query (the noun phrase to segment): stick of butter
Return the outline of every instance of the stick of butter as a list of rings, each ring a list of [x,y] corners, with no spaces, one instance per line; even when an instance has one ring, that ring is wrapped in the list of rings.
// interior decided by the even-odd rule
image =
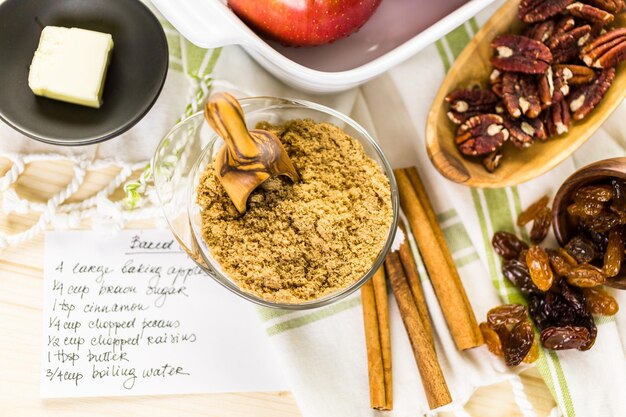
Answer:
[[[70,28],[47,26],[42,31],[38,47],[34,55],[30,68],[28,84],[35,95],[96,108],[100,107],[102,103],[102,92],[111,50],[113,49],[113,41],[110,34],[77,28]]]

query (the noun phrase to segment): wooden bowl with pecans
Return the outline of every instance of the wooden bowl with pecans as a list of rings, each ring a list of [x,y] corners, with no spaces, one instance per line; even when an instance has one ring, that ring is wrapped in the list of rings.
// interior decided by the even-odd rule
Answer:
[[[570,1],[521,0],[505,2],[486,23],[458,58],[446,76],[435,99],[427,120],[426,135],[427,152],[434,166],[445,177],[455,182],[474,187],[491,188],[515,185],[542,175],[563,161],[588,139],[620,104],[626,95],[626,12],[614,14],[589,5],[593,3],[606,9],[622,9],[624,0],[593,0],[586,4]],[[564,10],[549,10],[559,2]],[[520,16],[527,20],[533,23],[522,23]],[[544,21],[546,14],[554,16]]]

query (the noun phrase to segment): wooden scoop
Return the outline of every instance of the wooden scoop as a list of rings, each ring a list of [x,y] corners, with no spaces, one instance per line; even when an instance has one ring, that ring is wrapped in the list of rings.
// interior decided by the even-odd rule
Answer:
[[[435,99],[427,121],[426,132],[426,146],[428,155],[436,169],[445,177],[455,182],[474,187],[501,187],[515,185],[532,179],[549,171],[569,156],[584,143],[603,123],[622,102],[626,96],[626,61],[618,65],[614,81],[602,100],[586,118],[580,121],[572,122],[568,133],[542,141],[537,141],[529,148],[520,151],[507,144],[501,166],[493,173],[487,172],[480,162],[466,159],[460,153],[455,145],[456,127],[447,118],[448,105],[443,98],[456,88],[470,87],[478,81],[486,88],[489,76],[493,68],[490,61],[493,51],[490,44],[495,36],[505,33],[520,33],[522,25],[518,17],[519,0],[513,0],[505,2],[484,25],[459,56],[448,72]],[[626,27],[626,13],[619,13],[611,27]],[[599,140],[597,146],[603,146]]]
[[[243,110],[236,99],[228,93],[215,93],[210,97],[205,106],[205,118],[218,135],[224,139],[225,145],[219,150],[214,162],[216,175],[239,212],[245,214],[248,197],[258,186],[271,177],[279,175],[285,175],[295,182],[300,179],[290,159],[280,141],[274,134],[268,131],[257,129],[248,131],[245,123]]]

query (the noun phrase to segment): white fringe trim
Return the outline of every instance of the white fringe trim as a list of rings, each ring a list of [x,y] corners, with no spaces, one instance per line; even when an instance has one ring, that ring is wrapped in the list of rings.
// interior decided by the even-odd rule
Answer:
[[[148,162],[130,163],[109,159],[105,159],[93,161],[85,157],[69,156],[49,153],[24,155],[0,153],[0,156],[9,159],[13,165],[0,179],[0,190],[3,194],[2,206],[5,214],[15,213],[24,214],[31,212],[41,213],[37,221],[25,231],[10,235],[0,232],[0,249],[30,240],[50,226],[56,229],[65,229],[77,227],[85,219],[92,219],[92,228],[103,230],[121,230],[128,221],[154,219],[161,220],[162,214],[160,208],[149,203],[144,207],[131,210],[125,208],[121,202],[113,202],[108,198],[116,189],[126,182],[133,172],[144,168]],[[73,163],[74,174],[68,185],[45,203],[36,202],[20,197],[12,187],[24,171],[26,165],[41,161],[68,161]],[[120,168],[120,172],[100,191],[91,197],[77,203],[65,203],[84,183],[85,174],[89,170],[94,171],[113,166]]]
[[[537,415],[533,406],[530,402],[524,388],[523,382],[519,376],[516,374],[511,376],[509,380],[510,386],[511,384],[514,400],[520,409],[523,416],[526,417],[536,417]]]

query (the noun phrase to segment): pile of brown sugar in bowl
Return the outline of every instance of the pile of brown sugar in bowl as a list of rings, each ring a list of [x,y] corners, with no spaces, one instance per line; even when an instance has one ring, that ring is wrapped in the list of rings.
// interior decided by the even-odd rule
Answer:
[[[225,272],[244,291],[273,302],[298,303],[315,299],[349,286],[365,274],[370,269],[383,246],[393,218],[390,187],[388,179],[375,162],[365,154],[361,144],[337,127],[328,123],[317,123],[310,120],[293,120],[279,126],[262,123],[256,127],[271,131],[280,139],[300,176],[300,181],[295,183],[283,176],[270,179],[250,195],[246,214],[239,214],[215,175],[213,164],[209,164],[199,180],[197,201],[201,208],[202,234],[214,258]]]

